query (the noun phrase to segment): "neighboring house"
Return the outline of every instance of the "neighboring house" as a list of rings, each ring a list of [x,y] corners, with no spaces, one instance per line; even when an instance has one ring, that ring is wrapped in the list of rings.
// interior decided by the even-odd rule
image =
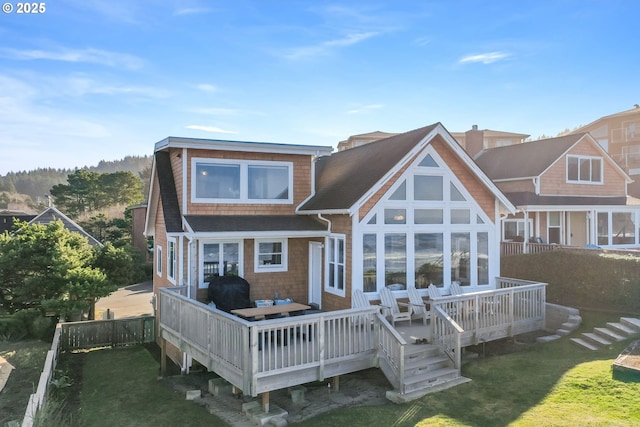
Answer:
[[[500,216],[516,212],[513,206],[440,123],[429,126],[332,154],[331,147],[208,140],[170,137],[156,144],[146,232],[155,241],[154,288],[175,285],[187,285],[190,298],[203,299],[210,279],[215,275],[240,275],[250,283],[251,300],[279,297],[316,304],[324,310],[350,308],[352,291],[360,288],[375,300],[381,288],[390,285],[402,295],[408,283],[424,289],[431,283],[447,288],[453,280],[472,290],[493,289],[500,269]]]
[[[507,241],[534,241],[578,246],[595,245],[606,247],[639,247],[640,208],[638,200],[627,196],[627,184],[631,183],[631,178],[589,133],[581,133],[488,150],[470,154],[475,157],[477,163],[518,209],[518,214],[506,217],[502,222],[502,240]]]
[[[581,127],[572,132],[574,134],[589,132],[610,155],[613,159],[617,161],[635,181],[634,183],[629,186],[629,193],[635,197],[640,197],[640,180],[636,176],[640,177],[640,105],[636,104],[633,109],[628,110],[602,117],[587,125]]]
[[[89,244],[96,246],[102,246],[102,244],[90,234],[72,220],[54,207],[49,207],[29,221],[30,224],[38,224],[47,225],[53,221],[58,220],[62,221],[65,228],[73,232],[79,233],[88,239]]]
[[[397,133],[392,133],[377,131],[368,133],[355,135],[350,136],[347,140],[340,141],[337,146],[337,150],[340,151],[357,147],[375,141],[397,135]]]
[[[126,208],[131,213],[132,223],[132,231],[131,229],[133,246],[139,250],[145,260],[150,261],[151,258],[146,237],[144,236],[146,216],[147,206],[146,202]]]
[[[466,151],[477,153],[483,150],[500,147],[508,146],[518,144],[522,144],[531,135],[510,132],[491,130],[487,129],[479,130],[477,125],[473,125],[471,130],[464,132],[452,132],[451,134],[462,146]]]
[[[36,215],[26,213],[22,211],[8,210],[4,209],[0,211],[0,234],[12,230],[14,225],[14,220],[17,219],[23,221],[29,221],[33,219]]]

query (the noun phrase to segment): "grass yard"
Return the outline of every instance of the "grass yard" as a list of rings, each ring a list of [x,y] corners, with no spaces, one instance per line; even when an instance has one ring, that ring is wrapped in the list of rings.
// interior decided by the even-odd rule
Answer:
[[[631,340],[613,345],[609,348],[595,352],[580,349],[566,338],[546,344],[527,345],[516,343],[506,346],[488,342],[484,350],[486,355],[463,366],[463,375],[472,379],[473,381],[442,392],[429,395],[407,404],[341,409],[301,423],[305,427],[333,425],[365,426],[369,425],[402,426],[568,426],[640,426],[640,383],[616,381],[612,379],[611,364]],[[590,331],[595,326],[603,326],[606,321],[617,321],[620,316],[584,313],[584,322],[579,332]],[[475,349],[482,352],[482,346]]]
[[[474,381],[401,405],[389,404],[345,408],[326,413],[298,424],[305,427],[346,425],[351,427],[377,425],[384,426],[611,426],[640,426],[640,383],[612,380],[611,364],[631,340],[626,341],[596,352],[581,349],[564,338],[551,343],[530,345],[522,342],[488,343],[473,350],[485,354],[463,366],[463,374]],[[55,395],[66,403],[60,412],[63,418],[51,418],[41,425],[81,426],[221,426],[226,424],[195,403],[186,401],[183,394],[177,394],[165,383],[158,380],[159,364],[155,351],[141,346],[122,349],[108,349],[74,354],[61,358],[59,367],[67,373],[70,387],[58,389]],[[617,321],[620,316],[584,313],[582,331],[590,331],[595,326],[603,326],[606,321]],[[9,407],[4,392],[0,397],[0,415]],[[24,406],[32,389],[31,384],[23,384],[27,389]],[[42,361],[49,346],[43,344]]]
[[[24,340],[19,342],[9,341],[0,341],[0,356],[4,357],[14,368],[3,390],[0,394],[0,426],[4,426],[8,422],[14,420],[22,420],[31,394],[36,390],[47,353],[51,347],[51,343],[35,340]]]

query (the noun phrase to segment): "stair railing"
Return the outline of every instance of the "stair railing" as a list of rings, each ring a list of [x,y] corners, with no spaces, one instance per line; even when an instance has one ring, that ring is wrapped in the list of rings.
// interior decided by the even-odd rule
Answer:
[[[461,336],[464,331],[461,326],[457,324],[453,318],[440,306],[436,304],[432,305],[431,335],[434,344],[439,346],[452,361],[459,374],[461,369]]]

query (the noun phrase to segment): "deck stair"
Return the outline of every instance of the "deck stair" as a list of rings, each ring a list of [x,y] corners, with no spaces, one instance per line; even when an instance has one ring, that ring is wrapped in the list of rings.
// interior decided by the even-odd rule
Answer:
[[[413,344],[405,346],[404,363],[404,383],[393,390],[387,392],[385,397],[396,403],[408,402],[426,394],[446,389],[471,380],[460,375],[459,370],[455,368],[454,364],[444,352],[438,346],[427,344]]]
[[[584,348],[595,351],[608,346],[616,342],[622,341],[633,336],[640,335],[640,318],[621,317],[619,322],[608,322],[605,327],[598,327],[594,328],[593,332],[582,333],[580,337],[575,338],[571,338],[571,341]]]

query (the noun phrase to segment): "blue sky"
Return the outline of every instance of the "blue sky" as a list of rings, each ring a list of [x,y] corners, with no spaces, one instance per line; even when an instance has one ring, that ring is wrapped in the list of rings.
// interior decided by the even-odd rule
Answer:
[[[472,126],[530,134],[535,138],[586,124],[602,116],[632,108],[640,99],[640,35],[637,24],[640,13],[640,2],[634,0],[436,1],[285,1],[59,0],[46,2],[44,14],[0,13],[0,174],[43,167],[66,168],[96,164],[100,160],[116,160],[128,155],[150,155],[157,140],[173,136],[334,146],[350,135],[373,131],[402,132],[440,121],[450,131],[466,131]]]

